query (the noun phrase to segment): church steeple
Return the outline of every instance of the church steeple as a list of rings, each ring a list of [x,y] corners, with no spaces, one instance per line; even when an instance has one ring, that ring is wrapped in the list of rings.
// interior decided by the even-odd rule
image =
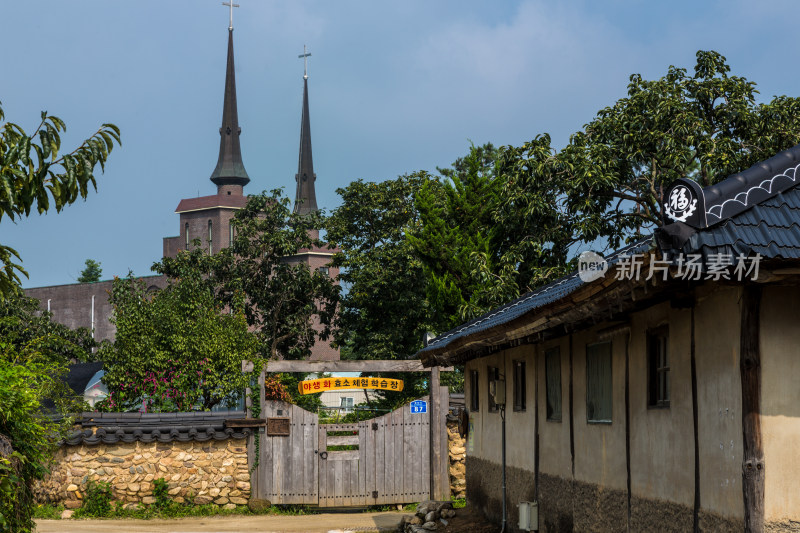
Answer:
[[[241,131],[238,120],[234,63],[232,17],[229,29],[227,56],[227,63],[222,124],[220,131],[220,148],[217,166],[211,176],[211,181],[217,185],[219,190],[226,185],[243,186],[249,183],[250,179],[243,165],[239,138]],[[231,10],[239,5],[231,3]]]
[[[307,52],[304,45],[304,53],[297,57],[304,58],[304,87],[300,139],[298,170],[296,177],[297,186],[294,211],[303,215],[318,211],[315,192],[315,184],[316,176],[313,170],[313,164],[311,140],[308,95],[307,59],[311,54]]]

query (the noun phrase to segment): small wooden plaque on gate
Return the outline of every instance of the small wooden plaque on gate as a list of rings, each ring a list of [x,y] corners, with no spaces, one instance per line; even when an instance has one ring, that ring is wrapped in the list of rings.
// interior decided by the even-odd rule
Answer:
[[[272,417],[267,419],[267,436],[290,436],[290,418],[286,417]]]

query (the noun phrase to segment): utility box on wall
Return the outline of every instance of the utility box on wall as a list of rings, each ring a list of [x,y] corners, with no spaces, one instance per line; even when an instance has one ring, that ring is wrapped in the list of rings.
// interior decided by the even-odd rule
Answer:
[[[489,382],[489,393],[496,405],[505,405],[506,401],[506,393],[505,380],[501,379],[497,380],[493,380]]]
[[[518,528],[524,531],[538,531],[538,502],[521,502],[518,504],[519,514],[519,521]]]

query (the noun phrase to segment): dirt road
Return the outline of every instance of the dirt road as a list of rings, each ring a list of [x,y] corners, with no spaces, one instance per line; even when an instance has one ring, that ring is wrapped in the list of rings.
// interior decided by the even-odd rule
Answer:
[[[326,533],[395,531],[404,513],[398,512],[381,512],[379,513],[328,513],[312,515],[292,516],[274,515],[191,518],[168,520],[36,520],[38,533],[99,533],[103,532],[120,533],[232,533]]]

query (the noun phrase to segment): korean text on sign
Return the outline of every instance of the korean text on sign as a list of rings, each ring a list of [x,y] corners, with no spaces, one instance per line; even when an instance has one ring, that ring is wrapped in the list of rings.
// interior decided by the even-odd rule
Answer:
[[[395,379],[359,377],[361,378],[325,378],[302,381],[298,384],[298,389],[301,394],[311,394],[326,391],[335,390],[358,389],[373,389],[395,391],[403,391],[403,381]]]

